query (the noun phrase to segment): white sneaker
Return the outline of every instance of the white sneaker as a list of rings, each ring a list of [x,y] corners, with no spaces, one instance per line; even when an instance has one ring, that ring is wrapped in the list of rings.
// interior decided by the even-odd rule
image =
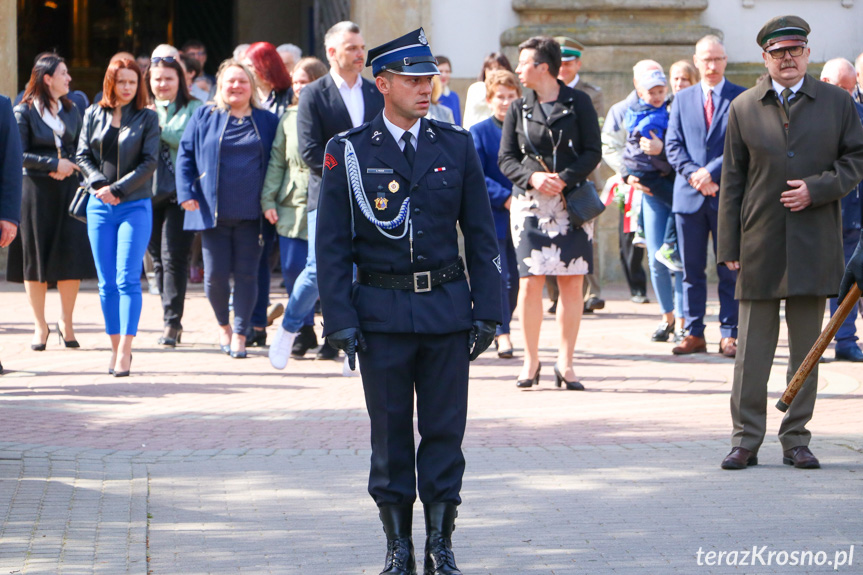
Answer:
[[[271,343],[268,354],[271,365],[275,368],[280,370],[284,370],[289,360],[294,341],[298,334],[294,332],[288,332],[280,324],[274,338]]]

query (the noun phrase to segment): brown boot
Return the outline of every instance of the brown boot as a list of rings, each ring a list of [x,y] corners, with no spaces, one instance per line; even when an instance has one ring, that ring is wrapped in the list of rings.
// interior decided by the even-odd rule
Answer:
[[[681,343],[681,344],[672,349],[672,353],[676,355],[682,355],[698,353],[707,353],[706,338],[691,335],[687,335]]]
[[[734,470],[744,469],[749,466],[754,466],[758,464],[757,456],[749,450],[741,447],[734,447],[728,455],[726,456],[721,465],[721,469]]]
[[[719,353],[726,357],[731,358],[736,357],[736,353],[737,349],[736,339],[731,337],[727,337],[721,339],[719,346]]]

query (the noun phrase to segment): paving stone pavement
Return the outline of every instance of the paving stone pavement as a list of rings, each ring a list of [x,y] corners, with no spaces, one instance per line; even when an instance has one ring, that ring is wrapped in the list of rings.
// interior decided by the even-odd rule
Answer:
[[[159,298],[147,295],[130,379],[115,379],[104,373],[109,351],[94,286],[86,283],[75,313],[82,350],[61,350],[53,338],[44,353],[30,351],[31,323],[24,294],[6,283],[0,289],[0,357],[7,372],[0,377],[0,574],[68,574],[379,573],[385,540],[367,491],[368,425],[359,379],[342,377],[339,363],[292,359],[284,373],[272,370],[262,349],[243,362],[218,354],[212,313],[199,288],[189,294],[182,345],[171,351],[153,345],[161,329]],[[543,384],[522,392],[513,386],[519,363],[487,352],[472,367],[466,455],[468,465],[454,540],[459,565],[466,574],[863,573],[863,440],[859,412],[863,371],[852,363],[823,362],[811,444],[825,468],[806,472],[782,465],[776,433],[781,414],[771,407],[784,387],[788,345],[783,333],[770,383],[769,433],[756,468],[726,473],[717,466],[729,448],[728,396],[733,364],[715,353],[675,359],[669,345],[647,341],[659,317],[657,305],[632,305],[618,286],[606,287],[607,308],[584,319],[576,352],[576,371],[588,392],[567,392],[553,388],[554,320],[547,316],[543,333]],[[713,301],[707,338],[713,353],[719,340]],[[417,506],[414,523],[418,547],[422,545],[422,513]],[[57,292],[49,292],[48,317],[58,316]],[[517,322],[513,332],[518,357],[521,345]],[[723,552],[721,565],[710,552]]]

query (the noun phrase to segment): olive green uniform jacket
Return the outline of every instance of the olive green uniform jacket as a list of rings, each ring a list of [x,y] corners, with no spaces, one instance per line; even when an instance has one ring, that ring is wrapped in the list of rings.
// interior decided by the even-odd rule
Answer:
[[[739,300],[781,299],[791,296],[835,296],[844,270],[840,199],[863,178],[863,128],[848,92],[807,75],[790,108],[790,118],[787,122],[769,75],[734,100],[730,107],[725,143],[718,218],[718,262],[740,261],[735,296]],[[779,201],[781,193],[791,189],[786,180],[804,180],[810,192],[812,204],[799,212],[792,212]]]

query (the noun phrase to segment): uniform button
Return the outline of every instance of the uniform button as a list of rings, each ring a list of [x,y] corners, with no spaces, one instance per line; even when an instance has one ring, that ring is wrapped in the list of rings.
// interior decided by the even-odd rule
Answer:
[[[418,255],[420,256],[417,256],[417,261],[421,262],[426,260],[426,257],[422,255]]]
[[[421,209],[419,207],[415,207],[417,208],[414,208],[414,214],[419,214],[421,213]]]
[[[788,151],[787,153],[788,157],[793,158],[795,154],[795,152],[793,151]]]
[[[419,190],[419,185],[417,184],[415,184],[412,188],[413,191],[415,191]]]
[[[424,236],[424,232],[422,231],[418,231],[417,233],[417,237],[420,238],[422,238]]]

